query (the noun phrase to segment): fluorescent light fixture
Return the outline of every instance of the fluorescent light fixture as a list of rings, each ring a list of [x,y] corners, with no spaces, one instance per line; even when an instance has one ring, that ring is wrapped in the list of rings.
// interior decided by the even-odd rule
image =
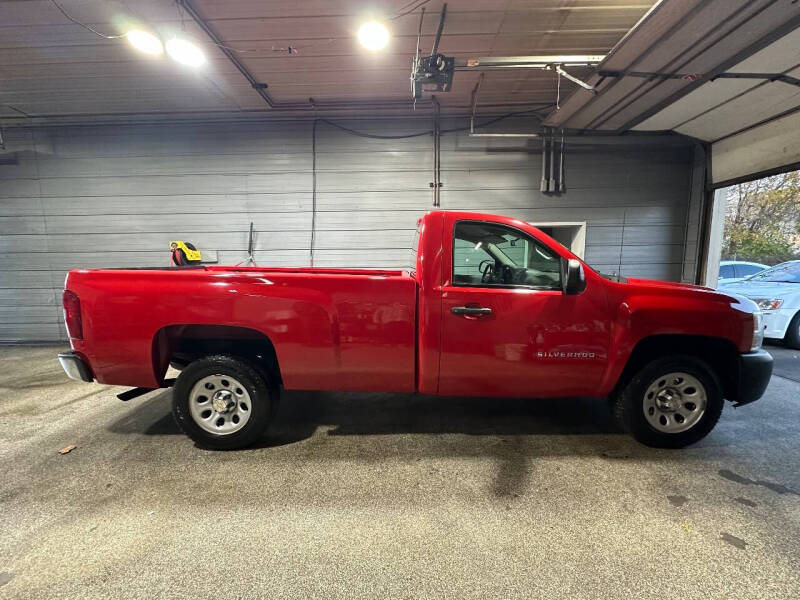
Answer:
[[[126,38],[135,48],[147,54],[154,55],[158,55],[162,54],[164,50],[161,40],[156,36],[146,31],[139,29],[132,29],[125,34]]]
[[[166,42],[166,50],[170,57],[177,62],[192,67],[198,67],[204,64],[206,60],[204,53],[197,45],[184,39],[178,38],[173,38]]]
[[[362,46],[371,51],[377,51],[385,48],[389,40],[389,32],[384,25],[376,21],[368,21],[361,26],[358,32],[358,39]]]

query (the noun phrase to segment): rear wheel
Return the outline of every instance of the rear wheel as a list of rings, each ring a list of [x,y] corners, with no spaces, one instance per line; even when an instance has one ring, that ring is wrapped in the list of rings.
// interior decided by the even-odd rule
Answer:
[[[215,449],[234,449],[249,446],[259,439],[270,422],[272,415],[273,396],[265,376],[247,362],[229,356],[219,355],[196,360],[184,368],[177,380],[173,392],[173,415],[180,428],[200,446]]]
[[[703,361],[692,356],[675,356],[657,359],[643,367],[612,399],[613,412],[620,426],[631,433],[635,439],[646,445],[657,447],[678,448],[697,442],[708,434],[716,424],[722,411],[723,401],[720,385],[710,368]]]

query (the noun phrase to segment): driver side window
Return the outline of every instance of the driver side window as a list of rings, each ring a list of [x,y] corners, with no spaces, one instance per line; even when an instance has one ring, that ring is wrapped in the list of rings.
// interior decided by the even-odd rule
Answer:
[[[561,261],[560,256],[530,236],[517,229],[497,224],[474,221],[460,221],[455,225],[453,253],[453,286],[500,287],[516,286],[540,289],[561,289]]]

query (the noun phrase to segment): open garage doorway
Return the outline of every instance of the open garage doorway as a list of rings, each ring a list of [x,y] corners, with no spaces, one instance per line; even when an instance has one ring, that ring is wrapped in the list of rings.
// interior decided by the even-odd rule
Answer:
[[[773,356],[775,374],[800,382],[800,171],[791,171],[721,188],[715,192],[709,252],[706,274],[706,284],[722,291],[747,297],[756,302],[763,313],[766,347]]]
[[[532,224],[567,248],[580,258],[584,260],[586,236],[586,221],[580,222],[550,222],[532,223]]]
[[[800,171],[791,171],[737,184],[716,190],[710,232],[708,260],[706,265],[705,282],[709,287],[727,286],[744,280],[757,274],[767,268],[793,260],[800,260]]]

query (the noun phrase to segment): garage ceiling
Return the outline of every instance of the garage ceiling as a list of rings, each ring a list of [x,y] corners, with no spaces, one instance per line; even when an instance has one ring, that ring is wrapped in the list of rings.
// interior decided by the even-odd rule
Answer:
[[[194,73],[164,57],[151,58],[136,51],[123,39],[107,40],[68,20],[50,0],[13,0],[0,3],[0,117],[7,121],[29,116],[41,120],[147,116],[264,112],[303,113],[314,109],[308,99],[313,97],[317,112],[409,113],[412,109],[409,76],[421,11],[421,1],[395,0],[190,0],[191,5],[266,89],[279,108],[271,108],[195,21],[172,0],[59,0],[66,13],[102,33],[120,35],[133,21],[146,24],[164,36],[182,31],[202,44],[211,60],[207,67]],[[652,6],[651,0],[450,0],[440,51],[454,57],[559,54],[606,54]],[[552,105],[556,100],[556,79],[553,72],[519,69],[487,72],[480,93],[480,107],[494,111]],[[355,40],[357,27],[370,16],[387,18],[393,36],[388,50],[372,54],[361,49]],[[467,113],[478,73],[458,72],[452,92],[439,95],[445,112]],[[434,0],[425,3],[422,49],[430,51],[443,2]],[[575,85],[562,79],[561,96],[571,93]],[[588,77],[591,73],[575,69],[575,75]]]
[[[800,36],[796,30],[800,24],[800,4],[795,0],[669,0],[659,5],[608,55],[588,82],[595,87],[594,91],[578,90],[548,117],[547,124],[560,127],[621,132],[631,130],[675,130],[704,140],[713,141],[797,106],[800,87],[777,81],[772,82],[762,79],[718,79],[734,73],[796,73],[800,63]],[[763,102],[768,95],[769,105]]]
[[[546,126],[614,132],[671,130],[712,143],[712,178],[714,185],[721,186],[737,179],[794,166],[800,159],[800,143],[796,133],[800,125],[800,5],[797,0],[668,0],[657,5],[607,57],[587,81],[595,87],[594,91],[579,89],[547,117]],[[752,77],[765,74],[783,77]]]
[[[52,0],[13,0],[0,3],[0,123],[36,123],[246,115],[367,115],[428,113],[429,95],[412,105],[409,77],[421,12],[425,8],[421,48],[427,52],[433,46],[442,0],[146,0],[59,0],[66,16]],[[800,126],[800,2],[794,0],[605,0],[450,0],[439,51],[459,59],[492,56],[556,55],[606,55],[597,69],[570,67],[570,73],[595,87],[586,91],[563,77],[559,83],[554,71],[515,69],[457,72],[452,92],[437,94],[445,114],[468,114],[477,78],[483,73],[478,109],[484,114],[535,108],[549,114],[544,124],[556,128],[623,133],[630,131],[674,131],[712,143],[712,180],[716,185],[800,163],[800,146],[791,136]],[[80,24],[112,36],[124,33],[133,23],[157,31],[165,40],[177,32],[203,46],[210,60],[204,68],[194,71],[163,57],[149,57],[132,48],[125,39],[105,39]],[[357,28],[369,18],[379,18],[388,23],[392,36],[388,50],[368,53],[355,41]],[[737,78],[752,73],[781,75],[781,79]],[[268,86],[259,93],[251,83]]]

